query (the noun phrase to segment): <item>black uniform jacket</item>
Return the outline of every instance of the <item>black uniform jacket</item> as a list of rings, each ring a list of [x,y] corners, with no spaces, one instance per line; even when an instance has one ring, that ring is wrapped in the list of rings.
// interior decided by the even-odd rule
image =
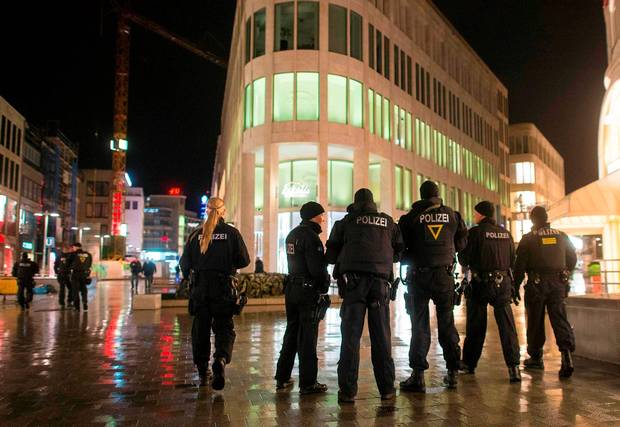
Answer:
[[[327,271],[327,262],[324,252],[324,248],[319,236],[321,229],[320,225],[311,221],[304,220],[301,224],[292,230],[288,235],[286,239],[286,248],[289,274],[292,276],[302,276],[307,280],[314,284],[318,292],[323,293],[327,293],[329,286],[329,275]]]
[[[71,272],[76,275],[85,276],[90,274],[90,270],[92,265],[92,257],[90,253],[81,249],[75,252],[74,252],[71,258]]]
[[[355,272],[374,274],[389,279],[393,271],[393,263],[398,262],[404,246],[401,234],[397,226],[389,215],[377,212],[376,204],[368,202],[354,204],[350,212],[341,220],[337,221],[334,225],[326,245],[327,249],[326,257],[329,264],[339,264],[339,273]]]
[[[37,263],[31,260],[27,260],[25,261],[19,261],[14,264],[12,271],[12,275],[22,282],[29,284],[33,281],[34,275],[39,272],[39,267]]]
[[[461,265],[468,267],[473,271],[480,273],[498,271],[506,271],[514,268],[515,254],[515,249],[514,242],[510,233],[505,229],[497,225],[494,219],[490,218],[484,218],[479,224],[469,230],[466,247],[458,253],[458,258]]]
[[[54,265],[54,271],[57,276],[64,277],[68,277],[70,270],[70,265],[71,257],[72,253],[59,252],[55,260]]]
[[[200,244],[202,237],[202,226],[191,233],[185,246],[183,254],[179,262],[184,277],[189,278],[190,270],[201,271],[209,271],[220,272],[228,275],[235,274],[237,269],[245,267],[250,264],[250,259],[246,246],[240,233],[237,229],[220,220],[214,229],[209,247],[205,254],[202,254],[200,250]]]
[[[515,265],[515,286],[520,286],[526,272],[542,274],[558,273],[565,270],[572,271],[575,267],[577,260],[575,249],[568,237],[563,231],[552,229],[548,223],[541,227],[534,227],[531,232],[524,235],[517,248],[517,257]]]
[[[402,233],[406,248],[402,263],[419,267],[438,267],[451,265],[454,261],[455,252],[459,252],[466,247],[468,231],[459,213],[444,205],[441,198],[434,197],[415,202],[409,212],[401,217],[398,224]]]

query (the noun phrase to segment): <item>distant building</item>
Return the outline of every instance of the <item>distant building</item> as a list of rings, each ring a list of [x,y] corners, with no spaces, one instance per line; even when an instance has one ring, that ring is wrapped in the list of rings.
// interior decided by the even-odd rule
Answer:
[[[180,195],[151,195],[146,198],[146,204],[144,212],[144,240],[143,245],[146,256],[156,260],[171,259],[175,259],[180,253],[184,244],[185,234],[185,210],[186,196]]]
[[[529,211],[536,205],[548,207],[565,196],[564,159],[533,123],[520,123],[509,125],[509,138],[511,182],[510,186],[511,208],[511,229],[515,241],[520,241],[522,235],[529,232],[532,225],[529,219]]]
[[[20,191],[21,199],[20,203],[19,226],[19,244],[22,251],[34,254],[34,258],[37,262],[41,261],[43,242],[42,227],[39,227],[39,221],[35,214],[41,213],[43,208],[42,201],[43,175],[41,172],[41,149],[43,141],[43,137],[38,129],[28,123],[25,132],[25,136],[22,148],[22,173]]]
[[[144,213],[145,203],[143,189],[139,187],[127,187],[127,191],[125,199],[125,221],[127,226],[126,247],[126,254],[129,255],[139,257],[143,249],[144,219]]]
[[[0,274],[10,274],[14,261],[18,258],[20,251],[18,237],[19,195],[22,166],[21,156],[23,139],[25,132],[25,118],[7,102],[4,98],[0,97],[0,210]]]
[[[101,240],[101,237],[109,234],[111,227],[111,192],[112,182],[114,174],[112,170],[106,169],[82,169],[80,172],[79,199],[77,228],[82,238],[82,243],[95,259],[101,259],[101,255],[105,255],[107,245],[105,240]],[[105,254],[99,254],[102,249]]]

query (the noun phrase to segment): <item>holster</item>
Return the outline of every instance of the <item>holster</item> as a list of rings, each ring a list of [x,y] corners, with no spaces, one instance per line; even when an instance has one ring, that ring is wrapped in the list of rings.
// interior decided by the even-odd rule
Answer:
[[[455,306],[459,306],[461,305],[462,297],[464,291],[464,287],[467,283],[466,279],[462,279],[461,283],[455,282],[455,288],[453,298],[453,305]]]
[[[397,278],[390,283],[389,292],[389,298],[392,302],[396,300],[398,288],[401,280],[400,278]]]
[[[317,304],[315,310],[314,315],[314,319],[317,323],[324,319],[327,311],[331,304],[331,300],[329,295],[325,294],[319,296]]]

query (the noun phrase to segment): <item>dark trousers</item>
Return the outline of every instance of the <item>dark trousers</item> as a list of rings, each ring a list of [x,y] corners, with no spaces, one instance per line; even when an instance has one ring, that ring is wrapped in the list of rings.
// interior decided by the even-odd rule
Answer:
[[[154,277],[151,273],[151,275],[145,275],[145,292],[149,292],[151,290],[154,279]]]
[[[70,280],[66,277],[62,276],[58,276],[57,279],[59,286],[59,303],[61,306],[65,306],[65,296],[66,298],[66,304],[71,305],[73,301],[73,297],[72,286]]]
[[[87,294],[86,277],[81,275],[77,275],[71,279],[73,299],[74,308],[79,309],[80,307],[80,295],[81,297],[83,305],[87,305]]]
[[[318,335],[318,322],[315,318],[316,304],[318,293],[312,289],[304,290],[302,284],[289,284],[285,290],[285,298],[287,323],[276,371],[275,379],[283,382],[290,379],[296,354],[299,358],[299,384],[300,388],[312,386],[317,382],[318,362],[316,347]]]
[[[137,290],[139,285],[139,274],[137,273],[132,273],[131,278],[131,289],[134,290],[134,289]]]
[[[537,285],[530,280],[525,286],[525,304],[527,316],[527,353],[534,358],[540,358],[543,354],[543,347],[546,339],[545,332],[545,308],[556,338],[556,342],[560,351],[575,351],[575,339],[572,327],[568,321],[565,301],[567,294],[567,285],[558,278],[542,279]]]
[[[368,309],[368,325],[371,344],[371,357],[376,383],[381,394],[386,394],[394,391],[395,369],[391,353],[391,337],[388,290],[386,279],[361,274],[347,274],[347,284],[344,291],[343,301],[340,312],[342,341],[339,361],[337,370],[339,387],[342,392],[350,396],[355,396],[358,389],[357,385],[360,357],[360,341],[362,334],[366,312]]]
[[[487,325],[487,304],[492,305],[500,336],[504,359],[507,366],[519,366],[520,360],[519,345],[515,323],[510,303],[512,284],[510,279],[506,277],[498,287],[495,281],[473,281],[472,286],[472,296],[467,301],[467,312],[466,335],[463,348],[463,360],[469,368],[475,369],[481,355],[486,335]]]
[[[191,335],[192,335],[192,348],[194,364],[200,369],[206,369],[211,355],[211,331],[212,329],[215,337],[215,351],[213,355],[214,359],[225,358],[227,365],[231,360],[233,347],[236,336],[232,314],[228,315],[214,315],[214,311],[207,306],[197,307],[193,319]]]
[[[429,368],[427,357],[431,342],[431,337],[429,311],[429,300],[433,301],[436,307],[439,342],[443,350],[443,356],[448,369],[454,370],[458,369],[460,356],[459,336],[454,323],[453,308],[454,286],[454,278],[443,268],[422,272],[415,272],[411,275],[412,281],[408,291],[412,294],[413,302],[413,308],[411,316],[412,332],[409,355],[410,367],[419,370],[425,370]]]
[[[32,280],[28,281],[18,280],[18,287],[17,298],[19,305],[23,308],[25,308],[27,304],[31,303],[33,299],[33,285]]]

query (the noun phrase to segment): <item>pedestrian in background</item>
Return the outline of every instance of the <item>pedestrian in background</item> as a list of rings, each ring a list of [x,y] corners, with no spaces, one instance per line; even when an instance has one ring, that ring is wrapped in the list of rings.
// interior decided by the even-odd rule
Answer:
[[[139,275],[142,271],[142,265],[138,259],[134,258],[132,262],[130,263],[131,281],[131,288],[132,292],[137,292],[138,291],[139,281],[140,276]]]
[[[22,310],[29,310],[31,304],[33,299],[34,275],[39,273],[39,267],[37,263],[29,259],[28,254],[26,253],[22,253],[21,260],[14,264],[12,270],[12,275],[17,278],[18,288],[17,299]]]
[[[307,202],[300,208],[302,222],[290,232],[286,238],[286,247],[288,266],[288,274],[285,284],[285,301],[287,324],[279,357],[275,376],[277,389],[283,389],[292,386],[291,374],[296,354],[299,359],[299,384],[300,394],[321,393],[327,391],[327,385],[317,382],[318,371],[317,344],[319,320],[317,308],[320,296],[328,292],[330,282],[323,245],[319,236],[325,223],[325,212],[323,207],[315,202]]]
[[[149,293],[151,291],[154,279],[154,275],[157,270],[156,265],[151,259],[147,258],[147,259],[143,265],[142,268],[145,280],[145,293]]]
[[[212,367],[213,375],[212,388],[219,391],[225,387],[225,366],[231,362],[235,335],[233,318],[237,305],[234,283],[231,279],[238,269],[245,267],[251,263],[246,246],[238,230],[224,222],[226,211],[224,200],[212,196],[207,203],[207,218],[201,227],[192,232],[185,246],[180,262],[180,266],[184,279],[189,279],[191,284],[189,310],[193,317],[192,330],[192,341],[193,359],[198,371],[201,386],[206,385],[208,380],[208,365],[211,355],[211,329],[215,336],[215,348]]]

